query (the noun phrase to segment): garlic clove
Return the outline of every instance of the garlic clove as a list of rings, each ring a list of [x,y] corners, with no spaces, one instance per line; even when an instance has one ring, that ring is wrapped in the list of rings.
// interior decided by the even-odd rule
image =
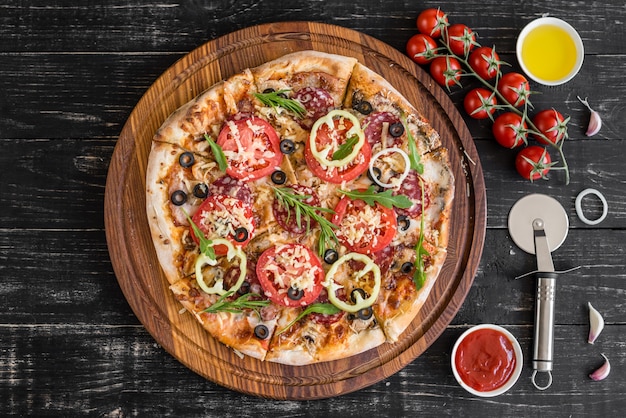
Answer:
[[[603,380],[607,378],[609,374],[611,369],[609,361],[607,357],[603,354],[601,354],[603,357],[605,361],[600,367],[590,374],[589,375],[590,378],[595,381],[599,381]]]
[[[577,95],[578,100],[587,107],[590,112],[590,118],[587,130],[585,134],[588,136],[592,136],[596,134],[600,131],[602,125],[602,121],[600,116],[598,112],[592,109],[588,103],[587,98],[582,99]]]
[[[593,344],[596,340],[604,327],[604,320],[601,314],[592,306],[590,302],[588,302],[590,327],[588,338],[588,343]]]

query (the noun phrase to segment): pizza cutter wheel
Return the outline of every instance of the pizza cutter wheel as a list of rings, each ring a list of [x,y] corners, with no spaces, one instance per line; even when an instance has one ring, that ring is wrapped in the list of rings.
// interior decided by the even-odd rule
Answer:
[[[518,247],[528,253],[536,254],[537,264],[537,281],[534,326],[533,367],[532,382],[538,390],[546,390],[552,382],[555,292],[556,288],[556,274],[550,253],[560,247],[568,234],[569,222],[566,211],[557,200],[549,196],[541,194],[530,194],[517,201],[510,210],[508,221],[508,229],[512,239]],[[537,372],[546,372],[548,379],[546,385],[539,385],[536,381]]]

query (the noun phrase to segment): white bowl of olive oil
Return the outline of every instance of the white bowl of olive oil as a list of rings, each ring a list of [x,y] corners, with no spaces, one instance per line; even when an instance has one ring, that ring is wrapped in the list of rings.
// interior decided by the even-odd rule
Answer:
[[[517,39],[516,52],[519,63],[523,71],[533,80],[543,85],[554,86],[562,84],[572,79],[579,71],[582,66],[584,55],[584,48],[580,36],[572,26],[563,20],[552,17],[542,17],[532,21],[524,27]]]

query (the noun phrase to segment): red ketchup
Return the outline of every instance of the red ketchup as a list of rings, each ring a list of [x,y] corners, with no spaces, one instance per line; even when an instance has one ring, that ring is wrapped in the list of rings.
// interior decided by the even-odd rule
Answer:
[[[457,349],[455,357],[455,366],[460,377],[470,387],[481,392],[486,392],[494,390],[505,384],[512,375],[516,365],[516,359],[514,349],[510,340],[501,332],[493,329],[483,328],[470,333],[462,340]]]

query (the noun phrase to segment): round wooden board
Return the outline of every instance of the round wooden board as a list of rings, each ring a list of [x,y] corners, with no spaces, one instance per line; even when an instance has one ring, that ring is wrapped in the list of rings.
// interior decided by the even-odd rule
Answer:
[[[131,114],[121,133],[110,164],[105,193],[105,219],[107,243],[115,272],[125,296],[138,318],[158,342],[172,355],[192,370],[218,384],[249,394],[278,399],[314,399],[331,397],[360,389],[396,373],[426,350],[448,325],[462,304],[473,281],[483,248],[486,220],[486,197],[481,165],[470,134],[463,120],[445,92],[421,69],[397,50],[367,35],[341,27],[311,22],[287,22],[246,28],[206,43],[181,59],[165,72],[147,91]],[[145,203],[145,172],[152,138],[156,130],[173,111],[215,83],[243,69],[253,67],[291,52],[310,49],[354,57],[366,66],[384,76],[420,110],[438,132],[449,151],[456,182],[456,190],[447,260],[422,311],[396,344],[387,344],[343,360],[298,367],[276,364],[238,356],[233,351],[209,337],[189,313],[180,313],[181,306],[172,295],[157,260],[147,221]]]

